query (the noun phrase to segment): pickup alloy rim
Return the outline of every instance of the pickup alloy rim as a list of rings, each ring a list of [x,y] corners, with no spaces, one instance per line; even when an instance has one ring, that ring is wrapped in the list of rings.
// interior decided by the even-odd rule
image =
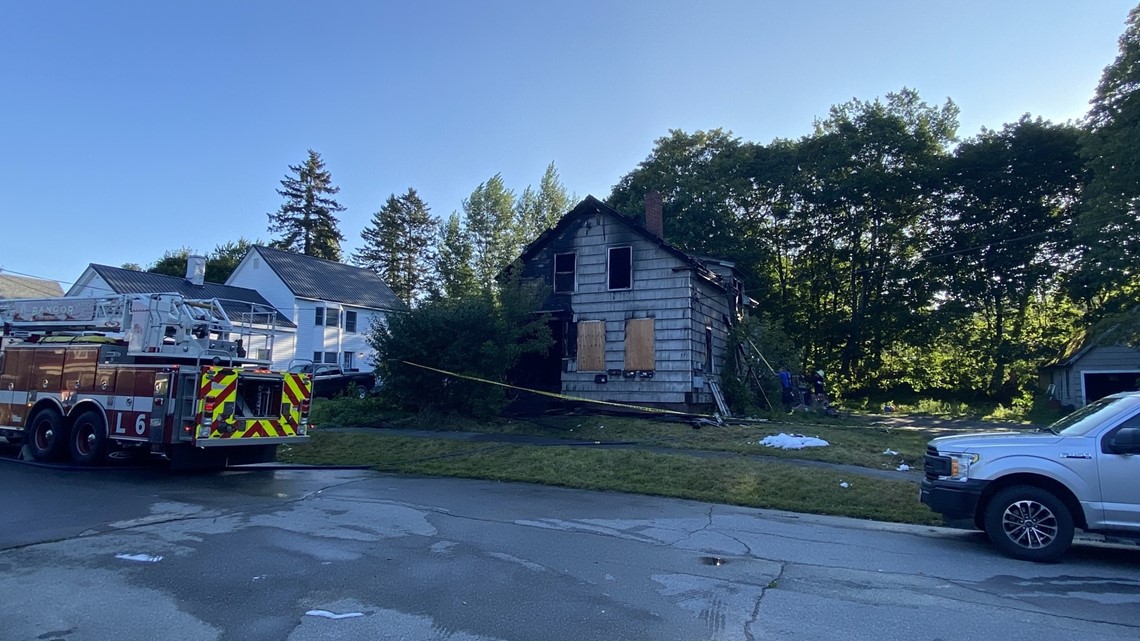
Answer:
[[[1047,547],[1056,539],[1059,528],[1057,518],[1049,508],[1041,503],[1031,500],[1019,500],[1011,504],[1005,509],[1002,520],[1003,530],[1010,540],[1022,547],[1029,549],[1039,549]]]

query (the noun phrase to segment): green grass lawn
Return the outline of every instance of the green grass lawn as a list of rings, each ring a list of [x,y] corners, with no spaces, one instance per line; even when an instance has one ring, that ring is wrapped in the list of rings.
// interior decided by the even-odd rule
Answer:
[[[672,417],[607,414],[569,414],[481,421],[455,416],[404,415],[386,410],[377,399],[319,399],[310,418],[317,427],[309,445],[281,449],[280,461],[312,464],[365,464],[379,471],[539,483],[576,488],[640,493],[730,504],[918,524],[937,524],[941,519],[918,502],[916,481],[871,478],[830,469],[797,465],[797,459],[881,469],[896,469],[902,462],[919,469],[930,434],[919,430],[885,426],[859,415],[831,418],[817,414],[773,415],[769,420],[703,426],[696,430],[689,422]],[[321,427],[359,426],[522,435],[566,440],[566,447],[460,441],[442,438],[401,437],[398,433],[322,432]],[[781,433],[801,434],[828,440],[829,447],[784,450],[760,445],[762,438]],[[652,450],[581,447],[570,444],[575,441],[636,443]],[[693,451],[720,451],[728,456],[702,457]],[[756,460],[755,455],[787,460]]]
[[[437,439],[412,438],[378,433],[322,433],[318,428],[307,445],[281,448],[280,461],[307,464],[366,464],[379,471],[537,483],[586,489],[628,492],[691,499],[728,504],[918,524],[937,524],[940,519],[917,501],[917,483],[903,480],[883,480],[850,475],[827,469],[803,467],[790,462],[759,462],[745,457],[711,458],[654,452],[576,447],[475,443]],[[704,442],[708,449],[725,449],[734,442],[743,449],[762,432],[754,428],[706,428],[695,435],[689,426],[675,426],[669,432],[656,437],[660,443]],[[614,432],[627,437],[637,434],[649,440],[652,435],[644,433],[646,426],[594,417],[588,420],[578,417],[579,423],[559,424],[570,437],[606,433],[611,441]],[[500,427],[507,430],[557,429],[549,425],[540,427],[512,422]],[[869,451],[881,443],[869,437],[859,447]],[[711,447],[722,438],[724,447]]]
[[[567,415],[520,419],[502,419],[478,422],[471,419],[440,416],[401,416],[369,411],[368,400],[339,399],[328,403],[332,408],[316,406],[314,423],[319,426],[380,426],[392,428],[529,435],[574,440],[631,442],[656,447],[721,451],[856,465],[876,469],[894,469],[903,461],[913,467],[919,466],[930,436],[917,431],[881,427],[859,418],[843,420],[820,418],[814,422],[816,415],[787,417],[782,415],[773,421],[744,424],[707,425],[695,430],[689,423],[670,418],[639,417],[619,415]],[[762,438],[782,432],[819,437],[831,443],[829,447],[786,450],[765,447],[759,444]],[[883,455],[889,449],[898,455]]]

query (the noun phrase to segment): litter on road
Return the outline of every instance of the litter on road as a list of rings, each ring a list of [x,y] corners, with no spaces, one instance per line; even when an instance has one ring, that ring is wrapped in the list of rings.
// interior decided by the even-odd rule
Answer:
[[[365,616],[362,612],[335,613],[325,610],[310,610],[305,613],[305,615],[321,617],[332,619],[339,619],[359,617]]]
[[[163,556],[154,556],[139,554],[130,554],[120,553],[122,554],[117,554],[115,558],[125,560],[154,563],[162,560]]]

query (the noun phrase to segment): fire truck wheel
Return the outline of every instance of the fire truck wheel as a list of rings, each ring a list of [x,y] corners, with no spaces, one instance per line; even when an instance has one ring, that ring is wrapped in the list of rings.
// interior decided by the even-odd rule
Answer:
[[[94,411],[88,411],[79,415],[72,424],[69,442],[72,461],[77,465],[85,466],[100,465],[106,458],[108,443],[105,422],[100,414]]]
[[[67,436],[63,418],[57,410],[50,408],[45,408],[36,412],[25,427],[24,441],[29,448],[34,460],[44,462],[61,459],[67,450]]]

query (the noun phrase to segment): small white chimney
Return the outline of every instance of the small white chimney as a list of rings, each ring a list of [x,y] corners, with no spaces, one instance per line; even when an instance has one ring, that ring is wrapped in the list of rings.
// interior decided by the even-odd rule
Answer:
[[[190,255],[187,258],[186,279],[189,280],[192,284],[200,286],[204,284],[204,280],[206,264],[206,258],[202,256]]]

